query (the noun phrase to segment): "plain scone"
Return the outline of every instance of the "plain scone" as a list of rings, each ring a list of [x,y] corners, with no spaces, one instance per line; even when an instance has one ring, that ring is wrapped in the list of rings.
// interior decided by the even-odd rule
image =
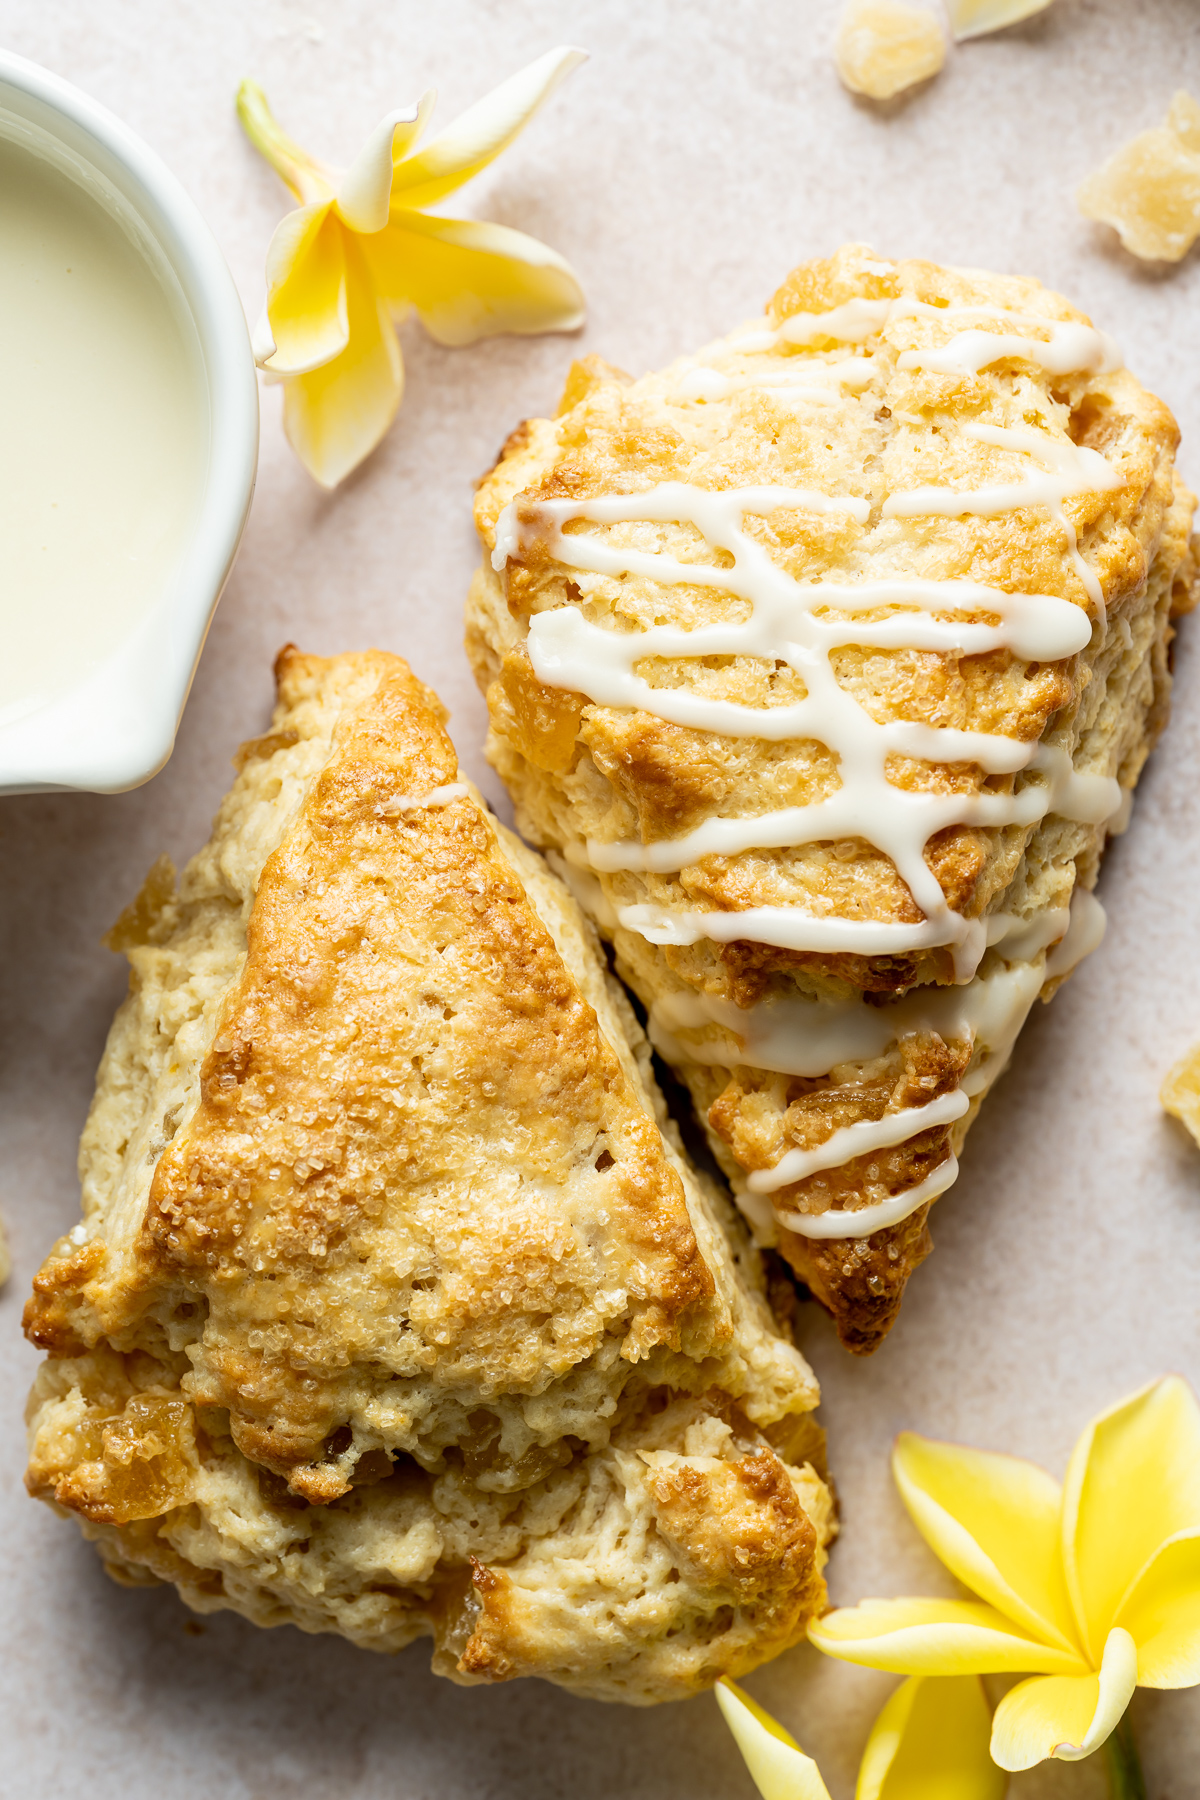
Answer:
[[[908,1276],[930,1249],[929,1205],[954,1179],[957,1151],[1035,996],[1047,998],[1103,928],[1093,889],[1106,839],[1127,820],[1133,786],[1168,713],[1170,620],[1193,605],[1192,497],[1174,471],[1177,425],[1079,311],[1034,281],[881,259],[854,246],[794,270],[760,322],[638,381],[593,357],[573,367],[556,419],[529,419],[514,432],[476,498],[484,558],[467,603],[467,647],[490,713],[489,756],[514,797],[518,829],[549,856],[615,949],[617,970],[649,1013],[650,1039],[680,1074],[760,1242],[778,1246],[856,1352],[874,1350],[894,1320]]]
[[[571,896],[460,780],[441,705],[397,657],[375,652],[321,659],[286,650],[278,663],[279,702],[270,733],[245,745],[211,839],[180,878],[161,863],[112,933],[132,964],[130,992],[112,1027],[81,1149],[84,1222],[57,1245],[36,1279],[26,1330],[47,1353],[30,1401],[30,1491],[76,1514],[118,1580],[171,1582],[197,1611],[233,1608],[264,1626],[289,1622],[386,1652],[431,1635],[435,1669],[465,1683],[537,1674],[595,1698],[645,1703],[682,1696],[794,1643],[825,1599],[820,1571],[832,1526],[812,1372],[772,1320],[758,1257],[726,1203],[691,1173],[665,1121],[644,1038]]]

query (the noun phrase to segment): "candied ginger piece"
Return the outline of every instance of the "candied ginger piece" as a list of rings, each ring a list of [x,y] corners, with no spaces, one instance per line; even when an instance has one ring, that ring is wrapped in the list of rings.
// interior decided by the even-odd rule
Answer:
[[[939,21],[926,8],[905,4],[900,0],[849,0],[840,21],[834,56],[841,80],[851,90],[875,99],[885,99],[938,73],[945,60],[945,39]]]
[[[954,37],[960,41],[990,33],[1017,23],[1045,9],[1052,0],[947,0],[947,8]]]
[[[1126,250],[1146,260],[1180,261],[1200,234],[1200,104],[1183,90],[1174,95],[1165,124],[1143,132],[1126,143],[1078,189],[1077,202],[1084,215],[1115,227]]]
[[[1172,1067],[1160,1091],[1160,1101],[1165,1110],[1182,1122],[1200,1145],[1200,1044],[1194,1046]]]
[[[1200,154],[1200,103],[1185,90],[1178,90],[1173,97],[1167,116],[1167,128],[1175,133],[1185,147],[1195,153]]]

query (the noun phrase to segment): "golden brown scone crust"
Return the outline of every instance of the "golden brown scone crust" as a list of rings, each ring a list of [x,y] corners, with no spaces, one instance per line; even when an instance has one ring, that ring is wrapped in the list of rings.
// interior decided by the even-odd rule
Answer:
[[[109,938],[132,962],[131,991],[112,1028],[81,1150],[85,1221],[46,1260],[26,1314],[27,1333],[49,1353],[31,1398],[30,1490],[78,1514],[122,1580],[169,1579],[201,1611],[231,1605],[264,1625],[289,1621],[385,1650],[431,1634],[440,1670],[466,1682],[536,1673],[595,1696],[645,1702],[683,1695],[793,1643],[824,1599],[820,1568],[831,1529],[811,1371],[772,1323],[755,1252],[675,1148],[648,1079],[648,1048],[577,907],[536,856],[499,828],[459,775],[440,704],[399,658],[378,653],[319,659],[288,650],[279,658],[279,703],[270,733],[246,745],[210,842],[175,882],[161,862]]]
[[[778,485],[866,502],[866,520],[800,508],[744,518],[742,528],[783,571],[803,580],[855,583],[898,577],[967,582],[1067,601],[1096,619],[1089,645],[1061,661],[1033,663],[1006,649],[977,654],[847,646],[830,654],[836,678],[871,718],[1000,734],[1067,750],[1077,770],[1116,779],[1128,796],[1167,714],[1169,623],[1195,599],[1189,534],[1194,501],[1173,468],[1178,433],[1172,415],[1126,371],[1052,374],[1017,351],[970,375],[901,365],[905,350],[946,344],[951,329],[930,313],[898,315],[858,343],[814,333],[786,355],[830,369],[841,359],[869,358],[868,375],[809,403],[770,383],[782,368],[778,347],[739,351],[734,338],[637,382],[593,358],[575,366],[557,420],[526,420],[477,494],[476,519],[486,555],[467,604],[467,647],[490,710],[489,756],[513,793],[519,828],[537,845],[565,856],[575,891],[615,946],[618,970],[647,1007],[689,993],[744,1008],[792,998],[885,1000],[957,977],[948,948],[883,955],[801,951],[745,939],[658,944],[619,924],[618,913],[632,906],[729,913],[765,906],[904,927],[925,917],[889,856],[861,837],[698,857],[675,873],[589,870],[586,843],[656,845],[713,821],[812,805],[839,790],[837,760],[815,739],[768,740],[682,726],[635,707],[606,706],[537,679],[527,646],[531,619],[569,605],[608,630],[702,626],[745,617],[745,603],[711,586],[579,571],[556,560],[539,523],[543,503],[640,493],[670,481],[715,490]],[[848,1125],[912,1106],[954,1088],[972,1051],[970,1041],[907,1040],[879,1058],[801,1080],[729,1063],[692,1061],[680,1036],[659,1043],[687,1082],[717,1157],[735,1184]],[[965,917],[1064,915],[1074,887],[1092,888],[1108,828],[1051,814],[1033,825],[952,825],[930,837],[923,856],[950,906]],[[768,326],[860,303],[909,298],[930,307],[989,307],[1087,325],[1085,316],[1036,282],[910,261],[887,265],[856,246],[796,269],[772,299]],[[930,1248],[927,1207],[865,1239],[809,1239],[776,1225],[777,1242],[855,1350],[872,1350],[893,1321],[908,1275]],[[883,499],[927,486],[972,491],[1026,479],[1031,459],[986,437],[996,428],[1102,453],[1121,480],[1117,488],[1068,494],[1062,509],[1106,603],[1100,620],[1053,510],[1032,504],[990,515],[887,517]],[[963,1120],[776,1192],[774,1205],[792,1213],[877,1203],[916,1185],[961,1144],[978,1100]],[[734,655],[641,664],[653,684],[766,710],[804,699],[804,680],[787,664]],[[964,796],[1018,791],[1026,779],[892,755],[887,777],[895,786]],[[612,541],[711,565],[714,553],[691,525],[619,525]],[[491,566],[498,522],[511,501],[524,532],[500,573]],[[697,403],[696,374],[715,366],[729,385]],[[985,331],[1012,330],[986,313],[972,322]]]

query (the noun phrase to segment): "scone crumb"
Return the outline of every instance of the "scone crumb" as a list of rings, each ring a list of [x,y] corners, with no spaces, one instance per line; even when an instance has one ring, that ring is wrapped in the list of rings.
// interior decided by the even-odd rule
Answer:
[[[897,0],[848,0],[840,23],[835,49],[835,60],[842,82],[852,91],[881,101],[937,74],[945,61],[945,41],[941,26],[932,11]]]
[[[1200,1144],[1200,1043],[1192,1047],[1171,1069],[1160,1091],[1160,1102],[1168,1113],[1181,1121],[1195,1140]]]
[[[954,37],[960,41],[994,32],[1015,24],[1045,9],[1052,0],[947,0],[947,8]]]
[[[113,952],[119,953],[151,942],[159,919],[175,895],[176,872],[170,857],[161,854],[151,867],[135,900],[126,906],[114,924],[101,940]]]
[[[1146,131],[1127,142],[1079,188],[1077,199],[1082,214],[1115,227],[1125,248],[1143,260],[1180,261],[1200,235],[1200,103],[1182,89],[1173,98],[1164,124]]]

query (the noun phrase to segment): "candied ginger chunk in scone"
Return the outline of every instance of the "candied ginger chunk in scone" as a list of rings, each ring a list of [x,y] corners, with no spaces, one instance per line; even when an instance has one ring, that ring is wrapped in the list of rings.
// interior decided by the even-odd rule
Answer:
[[[485,556],[468,601],[468,649],[490,710],[489,755],[513,794],[520,830],[547,853],[615,948],[617,969],[648,1011],[650,1039],[681,1076],[760,1242],[777,1245],[856,1352],[878,1345],[929,1242],[928,1207],[955,1180],[963,1138],[1029,1012],[1100,939],[1104,916],[1092,893],[1106,837],[1123,826],[1141,767],[1166,718],[1171,618],[1193,603],[1192,497],[1175,474],[1176,424],[1083,314],[1033,281],[880,258],[855,246],[793,272],[761,320],[637,382],[593,358],[575,366],[557,419],[525,421],[476,498]]]
[[[46,1259],[27,1310],[27,1333],[48,1353],[30,1401],[30,1490],[77,1514],[120,1579],[171,1581],[197,1610],[231,1607],[264,1625],[289,1622],[385,1651],[430,1635],[438,1670],[466,1683],[538,1674],[586,1695],[642,1703],[681,1696],[793,1644],[825,1601],[820,1571],[832,1527],[812,1373],[769,1313],[758,1256],[720,1196],[691,1172],[661,1110],[645,1040],[578,907],[541,860],[496,824],[459,772],[439,703],[394,655],[311,658],[288,649],[279,660],[279,704],[270,733],[245,745],[210,842],[175,881],[161,861],[112,934],[132,962],[130,994],[113,1023],[81,1149],[84,1220]]]

